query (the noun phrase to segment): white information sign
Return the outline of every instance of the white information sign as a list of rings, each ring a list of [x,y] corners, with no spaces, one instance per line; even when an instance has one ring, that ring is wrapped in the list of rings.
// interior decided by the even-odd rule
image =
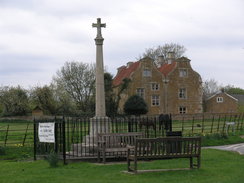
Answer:
[[[53,122],[49,122],[45,123],[39,123],[38,133],[39,139],[40,142],[55,143],[55,130],[54,132],[55,123]]]

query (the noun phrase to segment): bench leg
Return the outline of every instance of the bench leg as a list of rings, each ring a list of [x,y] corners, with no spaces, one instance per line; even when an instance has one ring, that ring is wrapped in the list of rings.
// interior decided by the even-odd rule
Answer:
[[[127,167],[129,173],[131,170],[130,164],[130,160],[127,156]]]
[[[134,163],[134,173],[137,173],[137,158],[135,156]]]
[[[103,161],[104,165],[106,162],[106,158],[105,154],[106,154],[104,150],[103,152]]]
[[[201,162],[200,157],[201,156],[197,157],[197,168],[199,169],[201,165]]]
[[[134,166],[132,169],[131,164],[131,159],[127,158],[127,166],[128,172],[132,172],[137,173],[137,161],[135,158],[134,160],[133,164],[134,162]]]
[[[192,170],[193,166],[193,157],[190,157],[190,167]]]
[[[101,162],[100,155],[100,151],[98,149],[98,159],[97,160],[99,164]]]

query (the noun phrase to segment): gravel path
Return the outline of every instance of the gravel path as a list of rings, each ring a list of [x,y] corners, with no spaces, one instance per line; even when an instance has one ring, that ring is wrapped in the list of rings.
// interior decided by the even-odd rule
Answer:
[[[237,152],[242,155],[244,155],[244,143],[242,143],[238,144],[226,145],[221,146],[217,146],[205,147],[202,148],[206,149],[216,149],[229,151],[233,151]]]

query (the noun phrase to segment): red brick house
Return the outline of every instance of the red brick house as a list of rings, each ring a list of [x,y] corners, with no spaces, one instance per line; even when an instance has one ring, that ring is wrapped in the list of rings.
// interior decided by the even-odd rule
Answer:
[[[118,112],[123,114],[123,108],[124,104],[128,97],[132,95],[137,94],[144,98],[144,99],[148,105],[149,110],[148,114],[152,114],[169,113],[175,114],[194,113],[202,113],[202,89],[201,85],[202,81],[200,75],[192,69],[189,58],[183,57],[176,59],[169,59],[165,61],[162,61],[160,66],[156,66],[153,60],[147,57],[135,62],[128,62],[126,66],[122,66],[118,68],[117,74],[113,80],[113,85],[115,93],[118,94],[120,87],[123,82],[123,79],[127,78],[131,80],[129,84],[127,89],[121,94],[121,99],[119,103],[119,107]]]

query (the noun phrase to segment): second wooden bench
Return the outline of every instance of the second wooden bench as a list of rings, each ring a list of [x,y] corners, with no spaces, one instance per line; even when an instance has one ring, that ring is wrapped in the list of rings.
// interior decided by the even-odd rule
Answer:
[[[130,147],[128,147],[127,159],[128,171],[130,172],[137,173],[137,161],[140,160],[149,160],[164,159],[185,158],[189,158],[190,160],[190,168],[193,168],[195,166],[200,169],[201,142],[201,137],[165,137],[163,138],[148,138],[136,139],[135,145]],[[197,162],[195,165],[193,162],[193,158],[197,158]],[[133,166],[131,166],[131,161],[133,162]]]
[[[127,149],[127,145],[135,145],[136,139],[145,137],[143,136],[145,135],[141,132],[131,132],[127,133],[99,133],[98,136],[97,153],[98,151],[98,162],[102,161],[101,160],[101,156],[102,154],[103,163],[107,162],[106,161],[106,155],[110,153],[114,153],[118,154],[119,153],[125,157],[126,157]]]

